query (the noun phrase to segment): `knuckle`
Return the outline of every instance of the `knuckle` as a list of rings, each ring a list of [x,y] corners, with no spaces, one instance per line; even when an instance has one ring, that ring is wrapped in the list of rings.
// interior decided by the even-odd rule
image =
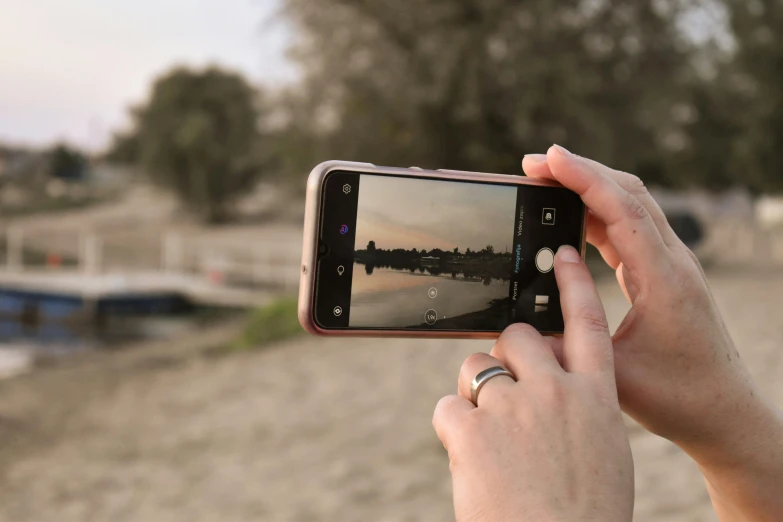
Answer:
[[[461,367],[461,372],[467,373],[472,371],[472,369],[479,366],[486,360],[487,354],[482,352],[478,352],[473,354],[466,358]]]
[[[551,405],[559,404],[565,402],[566,390],[561,378],[557,376],[554,372],[549,373],[542,373],[538,378],[536,384],[539,393],[545,402]]]
[[[530,324],[524,323],[513,323],[507,327],[505,331],[511,333],[523,333],[538,332]]]
[[[683,244],[683,247],[687,255],[693,263],[695,267],[699,270],[700,273],[703,273],[703,268],[701,263],[699,259],[695,253],[689,248]]]
[[[632,193],[628,192],[625,203],[626,209],[626,215],[631,219],[635,220],[646,219],[649,215],[649,214],[646,208],[639,199]]]
[[[451,409],[456,397],[454,396],[446,396],[439,400],[434,410],[432,420],[432,425],[438,432],[440,428],[446,428],[445,419],[448,418],[447,412]]]
[[[626,178],[625,182],[626,188],[631,194],[637,195],[641,195],[646,194],[648,190],[643,180],[639,177],[633,174],[626,174]]]
[[[532,326],[526,323],[513,323],[505,329],[498,342],[501,347],[506,343],[518,341],[521,338],[526,338],[532,336],[537,336],[541,334]]]
[[[440,399],[436,405],[435,410],[434,416],[439,418],[444,414],[452,409],[455,404],[460,398],[451,394]]]
[[[687,307],[699,310],[709,309],[712,305],[712,298],[704,275],[701,269],[698,265],[689,262],[687,265],[677,267],[673,272],[673,293],[678,300],[680,307]]]
[[[609,330],[609,326],[605,314],[598,311],[592,308],[584,308],[579,315],[579,320],[583,327],[589,331],[604,334],[608,334]]]
[[[464,423],[466,415],[459,411],[458,404],[461,398],[454,395],[450,395],[439,400],[434,410],[432,421],[432,425],[438,437],[450,453],[454,451],[459,445],[459,441],[464,431],[462,427]]]

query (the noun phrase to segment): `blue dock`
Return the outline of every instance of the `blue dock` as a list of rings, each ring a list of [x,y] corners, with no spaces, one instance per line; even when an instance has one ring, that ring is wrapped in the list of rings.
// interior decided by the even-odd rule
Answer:
[[[179,274],[155,273],[124,275],[87,275],[76,272],[54,271],[38,271],[34,272],[0,272],[0,317],[13,318],[31,322],[92,321],[106,315],[167,315],[189,311],[198,306],[249,308],[264,304],[270,300],[270,294],[252,290],[233,288],[213,283],[204,278]]]

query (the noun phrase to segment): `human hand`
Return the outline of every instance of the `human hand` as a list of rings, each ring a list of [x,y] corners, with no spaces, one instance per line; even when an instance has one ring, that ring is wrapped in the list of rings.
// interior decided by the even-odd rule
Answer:
[[[764,495],[770,484],[783,483],[783,456],[780,451],[783,428],[780,415],[761,398],[733,343],[710,292],[705,275],[694,255],[673,232],[660,208],[636,176],[614,170],[555,146],[545,155],[526,156],[522,165],[527,176],[553,179],[578,193],[589,208],[588,240],[598,248],[606,262],[616,270],[617,278],[632,307],[613,337],[618,391],[623,409],[649,430],[673,441],[691,455],[702,467],[714,497],[733,497],[735,506],[748,500],[740,491],[744,488],[753,494],[754,513],[775,513],[778,520],[782,518],[783,500]],[[724,514],[733,511],[734,507],[723,507]],[[750,506],[741,509],[747,514]]]
[[[490,354],[476,354],[465,361],[459,375],[459,396],[447,396],[439,402],[433,418],[435,430],[449,453],[457,522],[524,522],[630,521],[632,517],[634,488],[633,463],[616,393],[611,342],[603,308],[589,272],[580,255],[572,247],[562,247],[556,256],[555,269],[565,321],[565,334],[562,340],[562,367],[552,347],[553,339],[543,337],[531,326],[520,324],[512,325],[503,333]],[[481,388],[477,407],[471,401],[471,382],[482,370],[501,365],[516,375],[517,381],[505,376],[494,377]]]

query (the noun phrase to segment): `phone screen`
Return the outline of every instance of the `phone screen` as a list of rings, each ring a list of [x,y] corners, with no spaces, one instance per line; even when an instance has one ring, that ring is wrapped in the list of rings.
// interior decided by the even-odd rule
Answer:
[[[497,332],[514,322],[525,322],[546,333],[561,333],[564,326],[553,266],[555,251],[565,243],[581,250],[585,210],[577,194],[559,187],[462,181],[338,171],[327,175],[323,192],[315,299],[315,321],[323,329],[426,330]]]

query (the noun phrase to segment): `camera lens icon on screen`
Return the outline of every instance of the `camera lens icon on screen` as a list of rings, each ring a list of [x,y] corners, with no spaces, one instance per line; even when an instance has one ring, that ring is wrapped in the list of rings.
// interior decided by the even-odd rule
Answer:
[[[340,228],[340,234],[344,235],[348,233],[349,229],[349,228],[347,225],[343,224]]]

